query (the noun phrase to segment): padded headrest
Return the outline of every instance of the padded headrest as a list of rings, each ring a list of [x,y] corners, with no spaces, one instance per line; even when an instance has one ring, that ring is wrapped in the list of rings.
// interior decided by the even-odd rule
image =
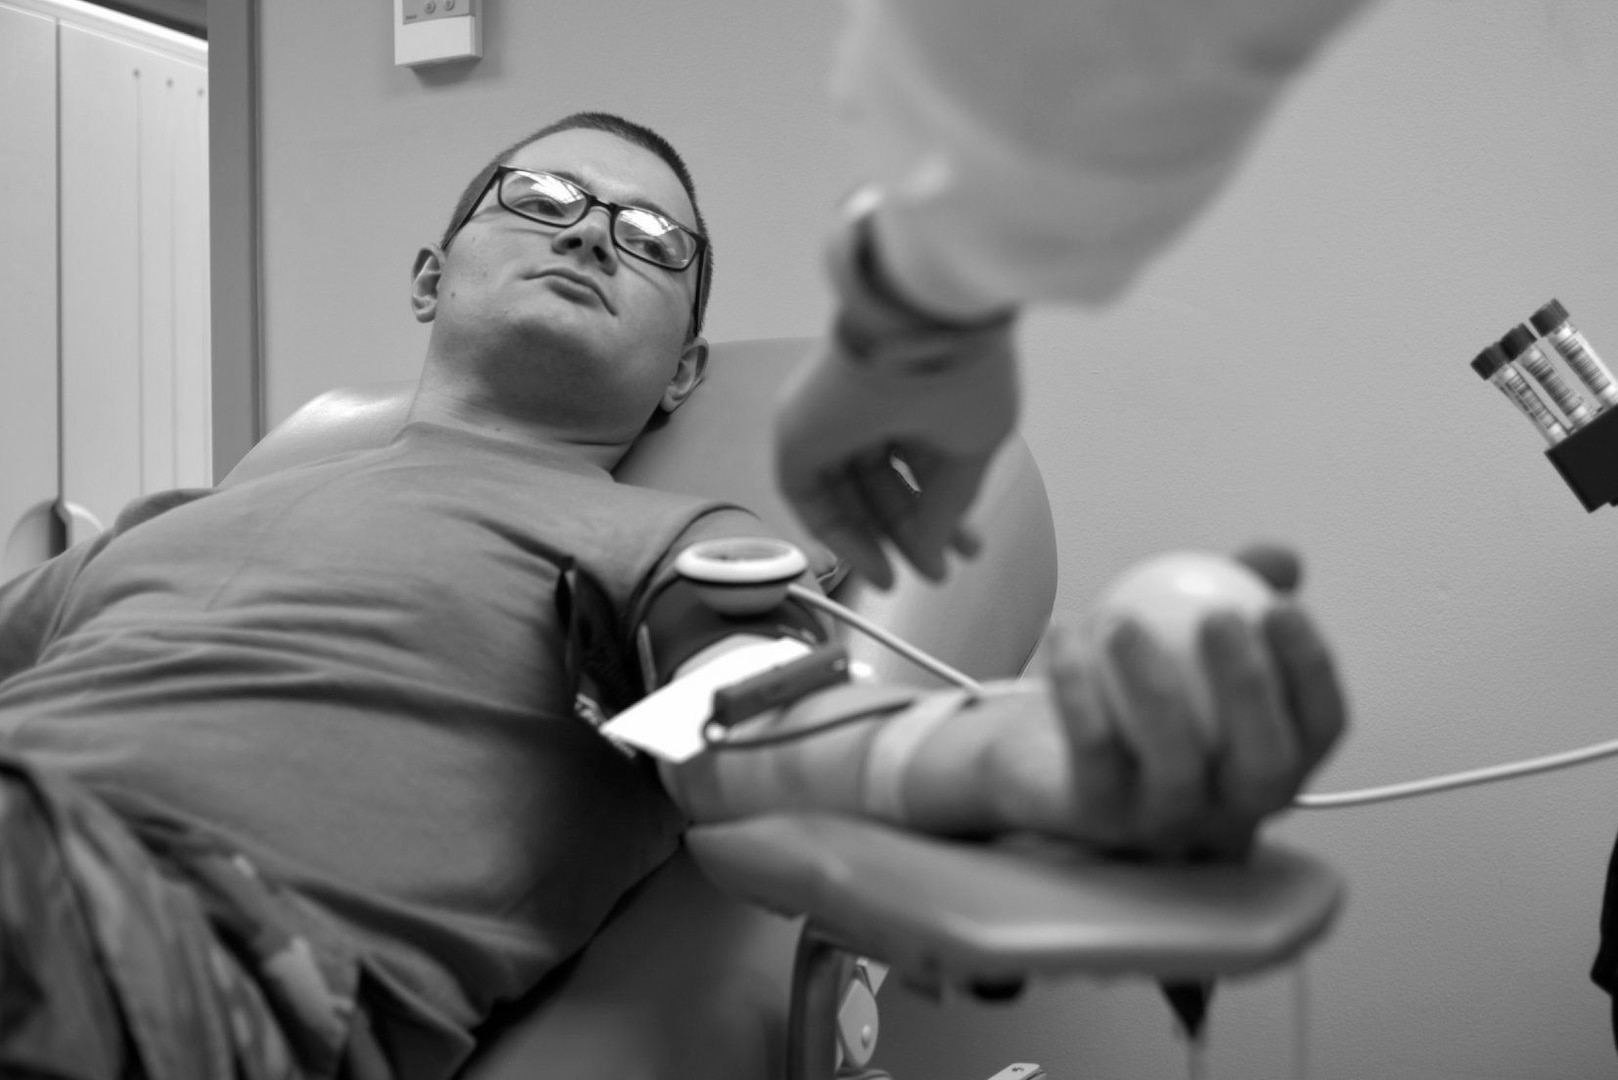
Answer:
[[[789,371],[808,353],[812,339],[766,339],[712,344],[703,384],[664,422],[647,432],[614,471],[621,482],[733,502],[748,507],[779,534],[805,548],[817,577],[828,587],[833,583],[835,563],[828,550],[804,531],[775,488],[771,458],[771,420],[774,397]],[[383,445],[392,438],[404,421],[415,387],[413,380],[335,389],[309,402],[264,437],[221,482],[221,487],[343,452]]]

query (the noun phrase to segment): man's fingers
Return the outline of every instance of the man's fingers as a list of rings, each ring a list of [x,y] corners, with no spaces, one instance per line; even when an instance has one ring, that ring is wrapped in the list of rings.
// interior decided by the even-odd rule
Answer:
[[[1071,790],[1068,794],[1073,836],[1114,847],[1128,841],[1128,761],[1112,729],[1098,675],[1080,631],[1061,622],[1052,627],[1046,638],[1047,673],[1051,696],[1061,721],[1070,763]]]
[[[1234,553],[1234,558],[1245,565],[1262,578],[1276,591],[1285,594],[1295,592],[1301,584],[1303,570],[1302,561],[1298,554],[1290,548],[1281,544],[1261,541],[1248,544]]]
[[[1297,730],[1304,771],[1312,769],[1322,761],[1337,741],[1347,724],[1348,706],[1330,651],[1306,614],[1293,603],[1281,603],[1264,618],[1263,632],[1277,664],[1278,674]]]
[[[1239,862],[1246,859],[1255,845],[1261,821],[1256,818],[1242,819],[1226,814],[1210,824],[1204,831],[1193,854],[1196,858],[1228,862]]]
[[[1211,690],[1216,720],[1223,737],[1216,773],[1219,806],[1241,818],[1255,819],[1289,804],[1301,778],[1299,736],[1292,727],[1278,681],[1264,644],[1255,629],[1238,616],[1228,613],[1211,616],[1200,629],[1198,645]]]
[[[1119,710],[1124,716],[1119,733],[1136,765],[1134,811],[1141,840],[1162,853],[1174,853],[1188,846],[1195,827],[1207,810],[1208,786],[1208,746],[1198,727],[1175,664],[1142,627],[1128,619],[1111,626],[1106,637],[1107,651],[1120,694]]]

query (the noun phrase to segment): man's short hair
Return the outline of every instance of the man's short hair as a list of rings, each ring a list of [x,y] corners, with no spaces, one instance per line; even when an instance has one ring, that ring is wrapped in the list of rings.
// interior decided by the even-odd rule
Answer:
[[[681,183],[693,207],[696,229],[707,241],[696,285],[699,293],[692,335],[700,333],[704,319],[714,271],[714,249],[697,197],[693,177],[680,155],[665,138],[648,127],[610,113],[591,111],[581,111],[559,119],[514,142],[492,158],[473,178],[463,191],[454,208],[440,244],[447,248],[453,235],[452,229],[469,214],[489,183],[496,169],[525,147],[551,134],[574,129],[586,129],[606,132],[654,153],[670,167]]]

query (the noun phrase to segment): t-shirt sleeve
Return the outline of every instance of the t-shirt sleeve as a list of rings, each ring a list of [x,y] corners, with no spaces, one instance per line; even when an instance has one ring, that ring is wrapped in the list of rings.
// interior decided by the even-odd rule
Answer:
[[[1214,0],[1176,5],[1129,0],[852,0],[833,70],[832,96],[859,136],[869,174],[884,196],[874,222],[885,271],[910,298],[936,311],[974,314],[1011,304],[1042,300],[1099,303],[1115,296],[1216,196],[1239,163],[1250,140],[1296,73],[1363,0]]]
[[[85,563],[111,539],[111,533],[102,533],[13,578],[0,587],[0,683],[33,666],[52,634],[70,587]]]
[[[0,585],[0,682],[33,666],[53,637],[73,586],[83,568],[118,536],[165,511],[207,494],[209,489],[187,489],[162,492],[136,499],[125,507],[112,527]]]

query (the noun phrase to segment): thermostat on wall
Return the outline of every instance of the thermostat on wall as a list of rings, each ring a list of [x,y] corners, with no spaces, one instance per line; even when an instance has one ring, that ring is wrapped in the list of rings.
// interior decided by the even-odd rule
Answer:
[[[395,64],[415,66],[481,57],[481,23],[479,11],[481,0],[394,0]]]

